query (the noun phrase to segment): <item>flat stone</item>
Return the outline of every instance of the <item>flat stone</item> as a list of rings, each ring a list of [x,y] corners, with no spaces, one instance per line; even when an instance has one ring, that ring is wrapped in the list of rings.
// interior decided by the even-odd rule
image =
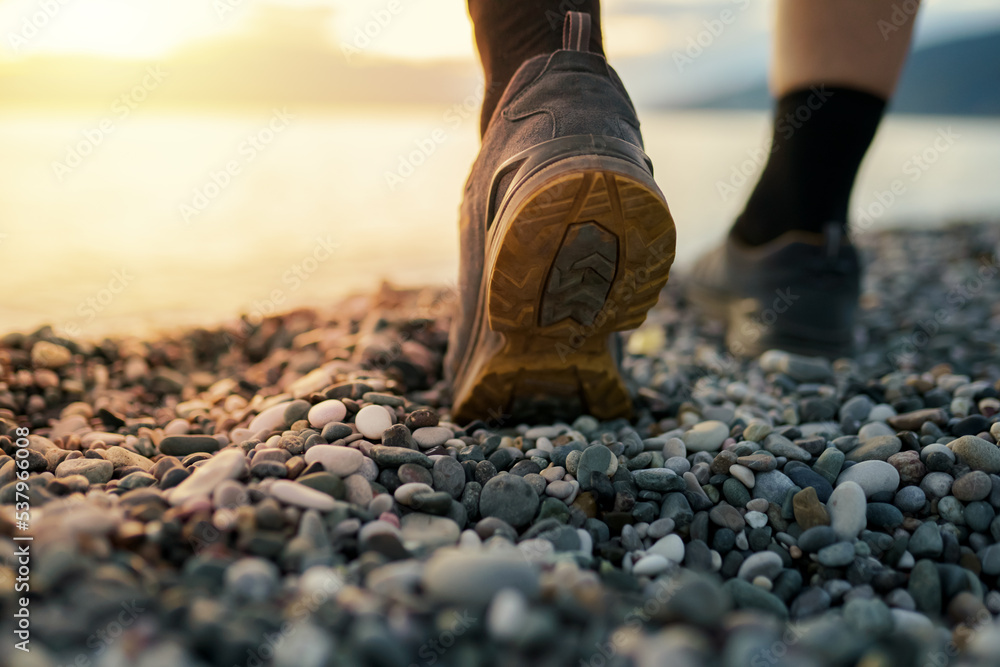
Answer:
[[[921,511],[926,503],[926,495],[922,489],[916,486],[905,486],[898,490],[894,499],[894,504],[902,511],[908,513],[915,513]]]
[[[492,552],[488,553],[470,553],[458,550],[444,549],[434,554],[427,563],[422,576],[422,586],[432,603],[485,606],[500,589],[516,590],[529,600],[537,598],[540,592],[539,574],[536,566],[525,560],[520,554]]]
[[[813,467],[813,471],[820,475],[831,484],[835,483],[841,471],[846,458],[844,453],[838,449],[834,448],[827,448],[821,453]]]
[[[838,540],[838,536],[835,530],[828,526],[818,526],[805,531],[799,536],[798,543],[799,548],[806,553],[814,553],[834,543]]]
[[[380,445],[376,445],[371,448],[371,456],[375,463],[381,468],[397,468],[402,465],[408,463],[413,463],[426,468],[432,468],[433,463],[427,455],[418,451],[402,447],[393,447]]]
[[[896,415],[891,417],[887,420],[889,425],[900,431],[905,430],[916,432],[920,430],[924,423],[931,422],[939,426],[946,425],[948,418],[947,413],[939,408],[927,408]]]
[[[1000,544],[995,544],[987,547],[979,552],[978,556],[982,566],[983,573],[990,576],[995,576],[1000,575]]]
[[[761,611],[781,619],[787,618],[788,614],[787,607],[778,597],[758,586],[739,578],[729,579],[722,587],[728,592],[737,608],[742,609]]]
[[[862,444],[876,437],[889,436],[895,436],[895,430],[884,423],[876,421],[866,424],[859,429],[858,438]]]
[[[817,554],[817,560],[823,565],[827,567],[845,567],[853,561],[855,556],[855,550],[853,546],[850,542],[838,542],[829,546],[820,549]]]
[[[917,561],[910,574],[908,586],[908,591],[915,602],[918,610],[926,614],[935,616],[941,613],[942,603],[942,589],[940,576],[936,565],[932,560],[925,559]]]
[[[963,502],[970,502],[983,500],[989,496],[992,490],[992,481],[989,475],[984,472],[977,470],[962,476],[955,480],[951,489],[951,493],[959,500]]]
[[[711,509],[708,516],[714,524],[728,528],[736,532],[743,530],[745,526],[745,521],[740,512],[730,505],[722,503]]]
[[[119,446],[113,446],[104,451],[104,455],[107,460],[112,462],[115,468],[134,466],[138,467],[145,471],[149,471],[153,467],[153,463],[150,459],[124,448]]]
[[[763,444],[764,448],[776,456],[784,457],[789,460],[800,461],[805,462],[811,460],[811,455],[804,449],[794,444],[787,438],[777,433],[773,433],[768,435]]]
[[[737,577],[749,581],[761,576],[773,581],[781,571],[783,567],[783,563],[781,557],[776,553],[772,551],[763,551],[753,554],[746,558],[740,567]]]
[[[789,470],[790,466],[785,469],[786,473],[793,482],[802,489],[809,488],[813,488],[820,502],[827,502],[833,490],[831,483],[826,478],[809,468],[799,467]]]
[[[764,498],[771,502],[779,505],[783,503],[788,491],[795,486],[794,482],[782,472],[775,470],[773,471],[758,473],[755,478],[755,485],[753,489],[753,498]]]
[[[817,497],[816,490],[810,486],[793,495],[793,511],[796,522],[805,530],[822,525],[829,525],[830,517],[826,509]]]
[[[665,558],[674,562],[679,563],[683,561],[685,553],[685,546],[683,541],[679,535],[673,534],[668,534],[655,542],[647,551],[648,554],[657,554]]]
[[[975,470],[980,470],[990,474],[1000,473],[1000,448],[996,445],[976,436],[965,435],[949,443],[948,447],[953,451],[961,462]]]
[[[346,500],[350,503],[366,508],[371,502],[374,496],[370,482],[366,478],[361,475],[356,473],[343,480],[345,484],[346,494]]]
[[[743,485],[746,489],[753,489],[756,484],[756,480],[754,474],[750,469],[739,464],[731,465],[729,472],[732,477]]]
[[[863,422],[868,416],[875,404],[869,396],[863,394],[859,394],[850,398],[841,405],[839,409],[839,415],[841,420],[848,420],[858,422]]]
[[[466,473],[461,464],[451,457],[442,457],[434,462],[432,475],[433,479],[433,485],[436,490],[446,492],[456,499],[461,498],[466,482]]]
[[[841,539],[852,540],[867,526],[867,502],[865,494],[861,486],[853,481],[846,481],[835,488],[827,504],[827,509],[830,515],[830,526]]]
[[[347,412],[347,408],[342,401],[335,399],[331,399],[314,404],[308,411],[307,416],[310,426],[321,429],[329,423],[338,422],[342,422],[346,416]]]
[[[280,501],[284,503],[308,509],[315,509],[321,511],[331,511],[336,505],[336,501],[329,495],[323,492],[299,483],[288,480],[275,480],[270,487],[270,495]]]
[[[412,434],[413,440],[423,449],[429,449],[443,445],[450,439],[454,437],[453,432],[449,428],[438,426],[417,428]]]
[[[367,439],[375,441],[381,441],[383,432],[393,424],[393,419],[386,407],[379,405],[368,405],[360,409],[355,418],[355,424],[361,434]]]
[[[940,556],[943,550],[944,546],[943,540],[938,526],[932,522],[928,521],[919,526],[910,538],[908,546],[908,551],[916,558],[936,558]]]
[[[511,474],[506,474],[493,477],[484,485],[480,495],[480,514],[484,517],[495,517],[501,519],[512,526],[519,529],[527,525],[534,517],[539,505],[539,498],[529,483],[519,476]]]
[[[821,357],[808,357],[779,350],[770,350],[761,355],[759,362],[762,369],[767,372],[783,373],[799,382],[820,382],[833,378],[833,370],[829,361]]]
[[[583,451],[577,464],[577,479],[580,483],[582,490],[587,491],[591,488],[592,473],[596,472],[607,477],[613,476],[618,466],[617,459],[607,447],[599,444],[588,447]]]
[[[777,462],[774,455],[762,453],[742,456],[737,459],[737,463],[755,472],[766,472],[777,468]]]
[[[404,546],[411,551],[415,549],[428,551],[456,544],[461,534],[461,529],[456,522],[447,517],[415,512],[404,516],[401,520],[402,535],[404,540]]]
[[[919,453],[914,451],[902,451],[889,457],[887,461],[899,472],[901,484],[905,485],[914,484],[918,484],[926,474],[927,470],[923,463],[921,462]]]
[[[74,475],[80,475],[87,479],[91,484],[103,484],[109,481],[114,473],[114,466],[112,462],[103,459],[79,458],[64,461],[57,466],[55,473],[56,478],[62,478]]]
[[[220,441],[211,436],[201,435],[175,435],[166,437],[159,443],[159,450],[162,454],[170,456],[184,457],[194,453],[214,453],[220,449]]]
[[[305,452],[305,459],[308,464],[319,462],[326,471],[342,478],[352,475],[360,469],[363,464],[365,458],[361,451],[350,447],[331,445],[314,445]]]
[[[899,452],[902,447],[902,443],[900,439],[894,435],[883,435],[869,438],[860,446],[851,451],[847,456],[847,460],[859,462],[876,460],[885,461],[891,456]]]
[[[688,452],[709,451],[716,451],[720,449],[724,441],[729,435],[729,428],[725,423],[714,420],[707,420],[699,423],[683,434],[682,438]]]
[[[844,470],[837,479],[837,487],[848,481],[853,481],[861,487],[867,498],[879,493],[893,493],[899,488],[899,473],[893,466],[884,461],[871,460],[858,463]]]
[[[286,401],[272,406],[259,413],[248,425],[248,430],[255,434],[262,431],[272,431],[280,429],[286,425],[285,418],[285,411],[292,401]]]
[[[901,511],[893,505],[887,503],[873,502],[867,504],[866,516],[869,527],[883,530],[887,532],[902,525],[904,518]]]
[[[346,487],[344,481],[338,476],[325,472],[317,472],[297,477],[296,482],[322,492],[338,500],[343,500],[346,496]]]
[[[633,480],[640,489],[661,492],[681,491],[685,489],[686,485],[682,477],[678,475],[673,471],[665,468],[654,468],[652,469],[637,470],[632,473]]]
[[[639,559],[633,566],[632,573],[637,576],[648,576],[653,577],[667,571],[671,566],[671,561],[659,554],[649,554]]]
[[[217,453],[205,463],[199,467],[168,494],[168,500],[171,504],[176,506],[199,496],[209,496],[220,483],[226,480],[239,478],[246,468],[246,461],[244,453],[238,448],[228,448]]]

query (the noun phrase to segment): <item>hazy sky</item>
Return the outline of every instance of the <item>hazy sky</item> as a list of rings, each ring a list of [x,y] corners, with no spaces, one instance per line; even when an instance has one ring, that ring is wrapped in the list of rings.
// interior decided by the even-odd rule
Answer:
[[[280,30],[274,23],[274,6],[299,9],[297,21],[311,21],[313,29],[322,31],[333,46],[349,47],[364,43],[363,31],[368,30],[368,40],[360,54],[360,58],[422,59],[473,59],[472,37],[463,0],[8,0],[0,3],[0,34],[3,40],[0,57],[16,58],[39,53],[78,53],[157,58],[197,40],[241,33],[248,35]],[[684,47],[688,39],[702,30],[702,22],[729,8],[740,18],[725,36],[723,50],[736,50],[765,41],[773,0],[604,0],[606,42],[612,58],[658,54]],[[925,12],[920,29],[923,38],[1000,25],[1000,5],[994,0],[925,0]]]

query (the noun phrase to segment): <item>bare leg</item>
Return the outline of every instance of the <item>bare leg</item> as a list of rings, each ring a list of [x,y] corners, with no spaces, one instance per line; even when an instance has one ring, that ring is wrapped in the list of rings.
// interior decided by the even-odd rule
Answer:
[[[887,99],[891,97],[907,54],[919,1],[902,2],[898,0],[782,0],[778,2],[770,86],[776,98],[789,92],[817,84],[854,88]]]

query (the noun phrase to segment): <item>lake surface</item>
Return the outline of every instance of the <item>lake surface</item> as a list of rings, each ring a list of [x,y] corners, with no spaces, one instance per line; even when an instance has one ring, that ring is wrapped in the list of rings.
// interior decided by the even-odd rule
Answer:
[[[479,145],[475,113],[441,107],[399,110],[357,109],[335,113],[263,114],[236,116],[200,114],[145,114],[127,118],[0,112],[0,331],[29,330],[44,323],[86,337],[219,322],[240,313],[305,305],[321,306],[386,279],[401,285],[452,282],[457,268],[457,210],[469,166]],[[964,218],[1000,220],[1000,122],[980,119],[892,116],[884,124],[860,176],[850,211],[869,228],[939,225]],[[752,186],[770,131],[766,113],[700,112],[640,112],[647,148],[678,225],[678,268],[683,268],[724,233]]]

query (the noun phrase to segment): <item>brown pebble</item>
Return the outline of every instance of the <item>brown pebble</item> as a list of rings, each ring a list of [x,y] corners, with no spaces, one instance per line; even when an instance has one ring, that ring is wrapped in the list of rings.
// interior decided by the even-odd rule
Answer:
[[[814,527],[830,524],[830,517],[824,505],[819,501],[815,488],[807,487],[793,496],[793,510],[796,521],[804,531]]]

